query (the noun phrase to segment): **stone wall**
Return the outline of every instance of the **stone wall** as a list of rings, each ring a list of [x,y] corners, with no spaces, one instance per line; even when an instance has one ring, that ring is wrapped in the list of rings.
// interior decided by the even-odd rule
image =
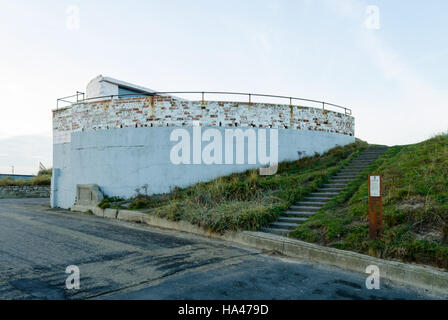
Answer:
[[[0,187],[0,199],[11,198],[45,198],[50,197],[50,186],[7,186],[5,187]]]
[[[132,128],[139,127],[192,126],[194,121],[199,121],[201,126],[228,127],[245,127],[291,129],[318,131],[354,136],[354,118],[349,115],[332,111],[315,108],[277,104],[209,101],[191,101],[176,99],[169,97],[156,96],[152,97],[117,98],[99,101],[76,103],[69,107],[53,111],[53,131],[55,144],[70,142],[70,133],[75,131],[92,130],[100,130],[116,128]]]

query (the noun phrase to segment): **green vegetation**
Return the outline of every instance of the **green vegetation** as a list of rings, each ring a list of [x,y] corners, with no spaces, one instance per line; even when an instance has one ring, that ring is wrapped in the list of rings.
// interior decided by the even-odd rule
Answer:
[[[119,204],[123,202],[128,202],[123,200],[125,200],[125,199],[121,197],[115,197],[117,196],[112,197],[104,196],[104,198],[102,201],[98,206],[103,209],[110,208],[121,208],[123,207]]]
[[[29,180],[20,179],[16,180],[9,178],[1,178],[0,181],[0,187],[11,186],[23,186],[50,185],[51,181],[52,169],[45,169],[47,170],[42,170],[38,172],[38,175]]]
[[[367,254],[378,257],[420,263],[448,269],[448,135],[444,134],[414,145],[392,147],[341,194],[331,201],[314,216],[296,229],[290,236],[306,241]],[[385,191],[383,200],[384,208],[384,236],[379,240],[370,240],[368,236],[368,188],[367,177],[368,173],[378,173],[383,175],[383,183]]]
[[[144,192],[139,194],[128,204],[130,209],[138,209],[154,215],[176,221],[183,220],[198,225],[216,232],[222,232],[226,230],[257,230],[273,221],[292,204],[315,190],[324,183],[342,166],[368,146],[365,142],[358,141],[350,145],[343,147],[337,147],[322,155],[317,155],[290,162],[279,163],[278,174],[271,176],[260,176],[257,170],[250,170],[246,172],[219,178],[208,183],[199,183],[184,189],[177,188],[166,194],[148,196],[145,190],[147,186],[143,187]],[[104,207],[121,207],[123,202],[111,201],[111,198],[106,198],[99,206]]]
[[[38,174],[36,175],[39,176],[50,176],[51,178],[52,172],[52,168],[48,169],[43,169],[39,170]]]

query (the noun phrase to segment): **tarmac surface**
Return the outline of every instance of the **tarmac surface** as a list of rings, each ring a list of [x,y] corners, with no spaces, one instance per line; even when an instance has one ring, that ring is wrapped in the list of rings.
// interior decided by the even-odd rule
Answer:
[[[0,299],[239,299],[320,299],[429,299],[448,298],[434,295],[430,292],[400,285],[381,279],[379,291],[366,289],[365,282],[368,275],[289,258],[225,242],[177,232],[101,218],[90,215],[49,208],[49,199],[2,199],[0,203]],[[66,267],[76,265],[80,272],[80,289],[66,289],[66,280],[71,274],[66,274]]]

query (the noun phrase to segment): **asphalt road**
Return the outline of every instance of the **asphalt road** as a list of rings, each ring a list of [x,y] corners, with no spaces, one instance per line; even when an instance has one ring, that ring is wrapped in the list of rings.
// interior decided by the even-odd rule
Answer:
[[[381,290],[368,290],[365,286],[366,275],[274,255],[220,241],[208,239],[192,235],[153,228],[62,210],[49,209],[48,199],[0,199],[0,299],[421,299],[442,298],[425,291],[397,285],[381,279]],[[65,283],[68,276],[65,272],[68,265],[77,265],[80,271],[80,289],[66,290]]]

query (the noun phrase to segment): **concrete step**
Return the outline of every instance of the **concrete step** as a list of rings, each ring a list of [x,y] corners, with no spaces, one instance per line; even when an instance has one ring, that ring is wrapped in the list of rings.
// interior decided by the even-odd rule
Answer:
[[[344,182],[335,182],[331,183],[331,180],[330,182],[326,184],[319,189],[320,192],[322,190],[320,189],[331,188],[341,189],[345,188],[348,183]]]
[[[307,220],[308,220],[308,218],[302,217],[280,217],[278,220],[278,222],[293,223],[299,224]]]
[[[269,227],[278,228],[286,230],[293,230],[297,228],[298,226],[299,225],[295,223],[279,222],[274,222],[270,224]]]
[[[362,157],[354,159],[349,163],[354,163],[358,162],[363,163],[367,163],[377,161],[375,160],[379,157],[375,156],[373,157]]]
[[[325,202],[325,203],[329,201],[330,200],[332,199],[329,197],[307,197],[303,199],[306,201],[317,202]]]
[[[327,188],[339,188],[343,189],[348,184],[344,183],[328,183],[323,185],[322,189]]]
[[[261,229],[263,232],[275,234],[282,236],[287,236],[291,230],[278,228],[263,228]]]
[[[375,153],[373,154],[362,154],[357,157],[358,158],[352,159],[355,160],[359,160],[359,159],[363,160],[367,160],[376,159],[380,154]]]
[[[368,166],[372,164],[376,159],[371,159],[373,160],[368,160],[364,161],[364,160],[357,161],[353,161],[348,164],[347,165],[347,166],[355,164],[357,165],[361,165]]]
[[[309,210],[309,208],[314,208],[312,207],[305,207],[305,209],[301,208],[304,207],[299,205],[299,206],[294,204],[288,208],[288,211],[299,213],[303,212],[307,213],[313,213],[313,214],[317,211],[313,210]]]
[[[353,175],[358,176],[356,175],[362,174],[360,173],[364,170],[359,170],[361,171],[353,172],[339,172],[339,175]]]
[[[380,153],[385,151],[389,148],[377,148],[379,149],[374,148],[370,148],[368,149],[363,151],[361,154],[378,153]]]
[[[358,175],[353,175],[355,176],[334,176],[331,181],[340,180],[344,180],[351,181],[355,179]]]
[[[363,156],[361,156],[355,160],[361,160],[376,161],[382,154],[382,153],[380,154],[375,154]]]
[[[359,174],[364,170],[358,170],[348,169],[344,169],[338,172],[340,174]]]
[[[333,178],[332,177],[331,182],[346,182],[348,183],[352,181],[354,179],[348,178]]]
[[[386,150],[388,149],[383,150],[384,149],[369,149],[371,150],[366,150],[360,153],[360,155],[376,154],[380,153],[384,153],[385,150]]]
[[[331,191],[328,189],[332,189],[332,191],[339,192],[345,188],[347,184],[338,184],[334,183],[336,184],[327,184],[318,190],[319,192],[324,191]]]
[[[348,183],[344,182],[333,181],[329,181],[328,183],[322,186],[319,190],[320,191],[325,188],[337,188],[341,189],[345,188]]]
[[[384,153],[385,152],[368,152],[370,153],[365,153],[361,154],[358,158],[373,158],[378,157]]]
[[[289,217],[301,217],[305,218],[310,217],[315,214],[315,212],[301,211],[295,211],[289,210],[284,213],[284,214]]]
[[[346,178],[351,179],[355,178],[360,174],[349,174],[343,173],[345,174],[338,174],[332,177],[337,178]]]
[[[354,179],[351,177],[343,177],[333,176],[330,181],[339,180],[350,180],[350,181]]]
[[[348,164],[348,166],[351,165],[361,165],[366,166],[366,167],[371,165],[376,159],[375,160],[363,161],[354,161]]]
[[[350,164],[346,166],[345,167],[338,171],[338,173],[340,172],[344,172],[348,171],[353,172],[358,172],[363,168],[365,167],[366,168],[370,166],[366,165],[368,166],[358,165],[350,165]]]
[[[349,166],[363,166],[367,167],[368,166],[372,163],[374,162],[372,161],[353,161],[346,165]]]
[[[334,187],[336,188],[329,187],[325,187],[327,188],[323,188],[319,189],[319,192],[336,192],[338,193],[345,189],[345,187]],[[328,201],[332,199],[333,198],[328,198]]]
[[[356,172],[360,170],[359,168],[353,168],[356,166],[352,164],[347,164],[349,165],[344,166],[339,172],[349,171]],[[358,164],[358,167],[365,167],[363,166],[359,166]],[[366,167],[368,167],[367,165]]]
[[[371,163],[350,163],[345,166],[344,167],[343,169],[351,168],[356,167],[367,167],[371,165]]]
[[[333,197],[340,193],[338,192],[314,192],[309,195],[316,196],[320,196]]]
[[[367,163],[351,163],[346,166],[346,168],[361,167],[366,167],[366,168],[370,166],[372,162],[367,162],[369,163],[365,162]]]
[[[327,201],[318,201],[320,202],[314,201],[308,201],[302,200],[304,201],[299,201],[294,204],[297,206],[303,206],[312,207],[316,207],[320,208],[321,207],[327,203]]]
[[[379,157],[383,154],[382,153],[378,153],[377,155],[376,153],[374,154],[362,155],[355,159],[353,160],[365,160],[374,161]]]
[[[338,191],[342,190],[349,184],[344,182],[345,183],[331,183],[327,184],[318,190],[319,191],[323,191],[323,189],[331,188],[334,189],[340,189],[336,191]]]
[[[361,166],[367,167],[371,165],[373,162],[374,161],[371,161],[367,162],[352,162],[346,165],[348,166],[345,167]]]
[[[297,211],[312,212],[316,212],[321,208],[319,207],[306,206],[298,205],[294,205],[290,207],[291,212],[292,211]]]

